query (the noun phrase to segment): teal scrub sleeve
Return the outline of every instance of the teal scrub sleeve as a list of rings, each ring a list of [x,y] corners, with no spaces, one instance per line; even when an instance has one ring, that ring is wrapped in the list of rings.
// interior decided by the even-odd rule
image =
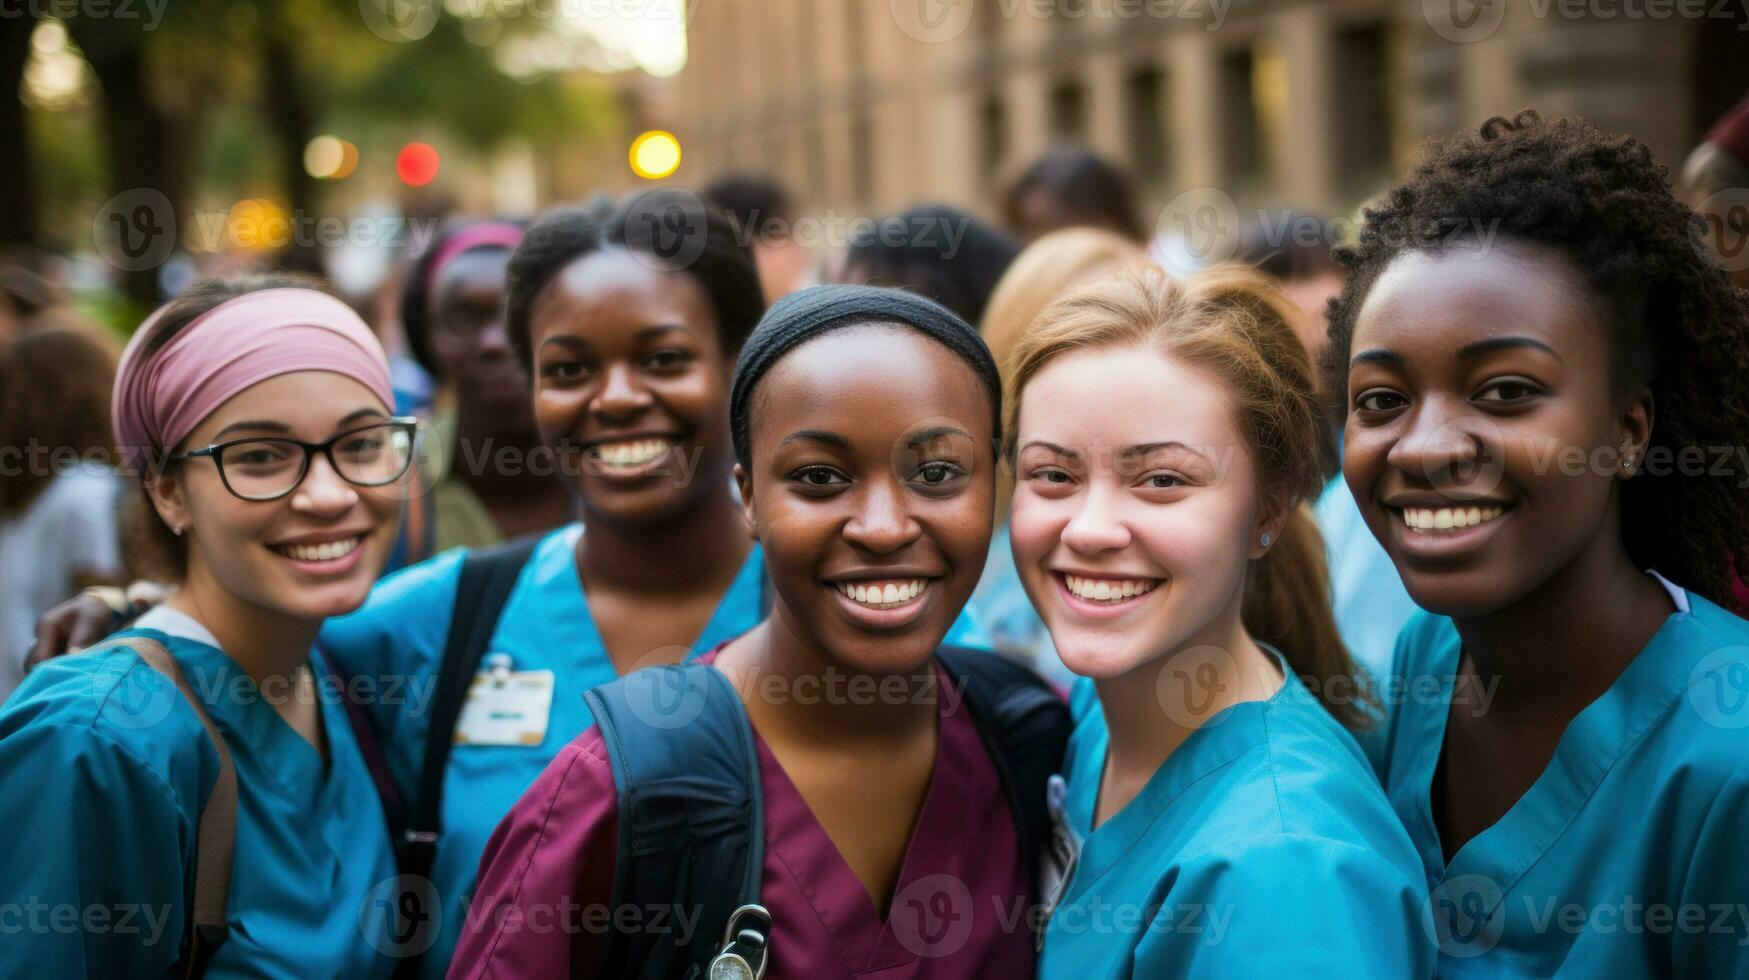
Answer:
[[[1134,978],[1176,976],[1253,978],[1257,977],[1340,976],[1347,980],[1432,977],[1435,951],[1420,922],[1426,892],[1402,870],[1361,846],[1317,837],[1286,836],[1263,842],[1248,842],[1187,860],[1136,946]]]
[[[1723,980],[1749,980],[1749,770],[1741,769],[1729,778],[1700,828],[1697,844],[1683,883],[1681,904],[1667,925],[1673,937],[1671,969],[1674,975],[1719,978]]]
[[[7,837],[0,854],[0,976],[144,976],[161,974],[175,963],[186,918],[184,866],[191,861],[198,809],[198,786],[174,787],[120,744],[88,725],[36,724],[0,734],[0,824]]]

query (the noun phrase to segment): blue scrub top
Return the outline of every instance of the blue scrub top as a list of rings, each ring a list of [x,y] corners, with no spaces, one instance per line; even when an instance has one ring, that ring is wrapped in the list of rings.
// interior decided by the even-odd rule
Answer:
[[[1329,482],[1313,508],[1325,544],[1332,595],[1332,606],[1339,632],[1354,661],[1376,679],[1390,670],[1396,639],[1403,626],[1420,610],[1408,594],[1394,563],[1367,526],[1345,479],[1339,474]]]
[[[1083,843],[1068,884],[1047,923],[1039,968],[1040,980],[1185,977],[1423,977],[1431,974],[1435,954],[1419,922],[1424,895],[1417,857],[1354,741],[1283,663],[1284,684],[1269,700],[1236,705],[1212,717],[1172,754],[1132,801],[1089,834],[1107,753],[1108,733],[1097,699],[1079,690],[1071,701],[1078,718],[1065,761],[1067,825]]]
[[[1027,664],[1057,687],[1068,691],[1077,678],[1062,662],[1055,650],[1047,629],[1032,605],[1020,580],[1013,553],[1009,525],[1004,521],[995,530],[982,576],[972,598],[980,618],[988,629],[993,649]]]
[[[554,687],[546,733],[540,744],[509,746],[463,744],[454,746],[445,779],[442,811],[443,835],[437,847],[431,875],[441,909],[433,942],[422,963],[422,976],[443,977],[460,935],[485,846],[493,830],[559,751],[593,723],[582,694],[619,676],[589,611],[575,556],[583,525],[573,524],[550,533],[539,542],[508,597],[487,652],[509,654],[513,671],[553,671]],[[385,695],[369,708],[373,723],[383,735],[385,756],[394,778],[409,795],[417,781],[439,667],[443,655],[465,549],[456,549],[382,579],[359,612],[328,621],[318,641],[350,677],[374,676],[405,683],[399,697]],[[748,630],[762,619],[763,551],[756,545],[685,659],[702,654]],[[967,613],[962,613],[945,642],[988,648],[988,638]]]
[[[175,962],[191,910],[199,813],[218,776],[218,755],[197,716],[173,684],[128,649],[101,649],[55,659],[34,670],[0,711],[0,825],[9,837],[0,864],[0,977],[162,976]],[[371,904],[396,874],[382,811],[337,695],[321,697],[329,760],[288,726],[243,670],[214,645],[139,628],[117,635],[155,638],[174,656],[228,745],[238,781],[238,810],[228,908],[229,936],[210,962],[209,975],[303,978],[388,976],[395,962],[376,951],[389,945],[366,934],[384,923]]]
[[[1432,811],[1431,789],[1451,710],[1486,710],[1486,704],[1451,704],[1462,641],[1450,619],[1422,613],[1406,627],[1396,649],[1396,674],[1406,694],[1389,723],[1380,772],[1389,797],[1420,853],[1429,888],[1429,929],[1439,939],[1441,976],[1628,976],[1749,977],[1749,624],[1705,599],[1666,583],[1678,608],[1614,683],[1568,725],[1546,770],[1498,822],[1466,843],[1447,866]]]

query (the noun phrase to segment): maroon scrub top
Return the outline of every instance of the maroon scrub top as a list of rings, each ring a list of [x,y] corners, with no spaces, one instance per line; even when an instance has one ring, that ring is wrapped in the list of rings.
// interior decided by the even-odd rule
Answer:
[[[996,769],[962,700],[942,698],[936,765],[899,875],[893,905],[885,920],[762,738],[754,732],[764,797],[765,839],[761,900],[773,917],[768,978],[879,978],[883,980],[986,977],[1031,978],[1035,955],[1029,901],[1032,870],[1020,867],[1017,827]],[[477,888],[449,974],[451,978],[593,975],[607,926],[617,842],[618,797],[600,730],[592,726],[562,750],[496,829],[482,858]],[[682,924],[650,922],[650,928],[680,928]],[[944,690],[950,682],[937,665]]]

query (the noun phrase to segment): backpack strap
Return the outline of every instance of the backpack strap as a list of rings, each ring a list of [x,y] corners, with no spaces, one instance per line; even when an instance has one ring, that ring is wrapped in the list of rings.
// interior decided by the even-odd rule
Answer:
[[[1049,840],[1052,826],[1047,801],[1048,779],[1060,770],[1072,725],[1071,712],[1046,681],[1029,668],[1000,654],[978,649],[945,646],[937,653],[951,680],[964,685],[964,701],[997,770],[1015,819],[1023,867],[1038,869],[1041,852]],[[1036,899],[1039,888],[1037,873],[1030,884]]]
[[[514,585],[542,538],[536,536],[469,551],[462,563],[443,658],[440,664],[417,785],[410,799],[403,801],[385,765],[370,764],[384,806],[396,852],[398,872],[417,906],[426,902],[419,884],[429,879],[442,829],[441,816],[444,779],[454,741],[454,731],[469,690]],[[369,763],[375,744],[375,732],[348,708],[362,744],[367,736],[374,746],[364,752]],[[422,953],[402,957],[397,976],[413,976],[419,971]]]
[[[198,718],[217,753],[220,770],[198,818],[194,893],[188,932],[180,958],[173,970],[190,979],[203,976],[215,952],[228,938],[227,908],[237,822],[237,782],[233,761],[226,742],[173,656],[162,643],[145,637],[135,636],[111,641],[108,647],[125,647],[140,657],[148,666],[172,682]]]
[[[588,692],[584,697],[605,743],[618,794],[619,824],[612,901],[616,923],[622,908],[634,909],[638,923],[675,908],[700,911],[698,923],[690,938],[671,928],[609,932],[603,947],[599,976],[655,978],[701,978],[718,950],[764,959],[770,919],[744,910],[759,903],[763,857],[763,797],[753,733],[740,697],[726,677],[712,666],[694,663],[645,668]]]

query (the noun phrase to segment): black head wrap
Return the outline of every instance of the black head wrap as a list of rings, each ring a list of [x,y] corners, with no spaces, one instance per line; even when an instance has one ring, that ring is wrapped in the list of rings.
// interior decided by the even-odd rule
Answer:
[[[979,377],[990,396],[994,422],[993,441],[1000,444],[1001,384],[995,361],[983,339],[973,327],[943,306],[927,298],[899,289],[854,285],[827,285],[811,287],[789,294],[771,306],[744,343],[733,380],[730,397],[730,420],[737,461],[745,468],[750,466],[750,403],[759,379],[787,352],[804,342],[833,331],[865,324],[892,323],[907,326],[939,342],[967,363]]]

